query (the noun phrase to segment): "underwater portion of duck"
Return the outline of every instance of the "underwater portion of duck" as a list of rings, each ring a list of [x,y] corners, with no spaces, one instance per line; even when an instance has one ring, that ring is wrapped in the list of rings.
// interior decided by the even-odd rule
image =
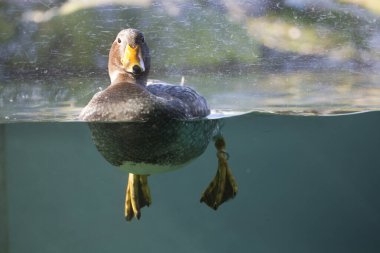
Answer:
[[[130,221],[134,216],[141,218],[141,208],[151,204],[150,190],[148,184],[148,175],[174,170],[184,166],[203,153],[211,140],[215,140],[217,150],[218,170],[217,174],[206,191],[202,195],[201,200],[214,209],[218,208],[222,203],[235,196],[237,192],[237,185],[228,167],[224,141],[220,131],[221,124],[220,120],[206,120],[181,121],[175,120],[168,121],[146,122],[89,123],[93,140],[98,150],[108,162],[130,173],[128,186],[126,190],[125,218]]]
[[[201,155],[207,147],[212,137],[219,133],[219,121],[215,120],[199,120],[189,121],[169,120],[171,121],[161,120],[163,121],[145,122],[127,122],[105,123],[97,123],[93,122],[88,124],[91,131],[93,140],[98,150],[108,162],[123,169],[128,172],[139,174],[153,174],[174,169],[184,164]],[[149,169],[153,167],[157,168]]]

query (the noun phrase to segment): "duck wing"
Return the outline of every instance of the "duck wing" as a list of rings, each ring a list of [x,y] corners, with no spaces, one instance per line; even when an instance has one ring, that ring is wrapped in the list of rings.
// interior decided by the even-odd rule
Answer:
[[[185,112],[187,118],[202,118],[208,116],[210,112],[206,99],[198,93],[193,89],[189,87],[185,86],[172,85],[164,84],[153,84],[146,86],[147,90],[156,96],[164,99],[168,102],[166,103],[172,105],[177,108],[183,108]]]
[[[98,92],[81,112],[79,119],[87,121],[138,121],[180,119],[182,120],[187,119],[198,118],[207,116],[209,112],[206,102],[200,95],[193,90],[187,87],[164,85],[154,85],[145,87],[140,85],[125,83],[117,83],[109,86],[104,91]]]

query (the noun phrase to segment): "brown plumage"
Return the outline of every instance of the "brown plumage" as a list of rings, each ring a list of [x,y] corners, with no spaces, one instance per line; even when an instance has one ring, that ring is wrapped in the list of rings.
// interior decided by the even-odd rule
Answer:
[[[173,85],[159,84],[147,85],[147,80],[150,68],[150,57],[149,50],[142,33],[135,29],[125,29],[120,32],[115,39],[110,50],[108,68],[111,83],[105,90],[98,92],[81,112],[79,119],[90,122],[90,127],[94,141],[100,153],[112,164],[130,171],[125,202],[125,218],[130,221],[133,217],[141,218],[141,208],[152,204],[146,175],[169,170],[183,165],[203,153],[212,137],[217,136],[215,140],[224,140],[219,131],[219,120],[199,120],[209,115],[210,111],[205,99],[190,87]],[[201,200],[211,207],[215,209],[226,200],[235,196],[237,187],[228,167],[224,144],[222,148],[217,145],[219,166],[217,175],[203,195]],[[115,123],[105,123],[111,121]]]
[[[118,34],[110,49],[108,68],[111,84],[103,91],[98,92],[81,112],[79,119],[87,121],[142,121],[153,120],[163,117],[167,119],[194,119],[206,117],[210,112],[206,100],[194,90],[190,87],[173,85],[155,84],[146,86],[150,68],[150,56],[147,44],[142,33],[135,29],[125,29]]]

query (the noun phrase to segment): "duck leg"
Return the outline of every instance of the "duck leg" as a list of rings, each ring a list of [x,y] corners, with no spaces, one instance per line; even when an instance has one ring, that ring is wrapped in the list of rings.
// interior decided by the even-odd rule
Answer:
[[[223,203],[228,200],[235,197],[238,189],[237,184],[232,174],[227,162],[228,158],[228,154],[225,150],[226,145],[223,136],[218,136],[215,141],[215,146],[217,150],[218,164],[218,169],[216,175],[202,195],[200,202],[205,202],[207,205],[215,210]]]
[[[140,209],[151,204],[151,199],[150,192],[147,179],[148,175],[138,175],[129,173],[128,184],[126,191],[125,206],[125,217],[128,222],[134,217],[140,220],[141,214]]]

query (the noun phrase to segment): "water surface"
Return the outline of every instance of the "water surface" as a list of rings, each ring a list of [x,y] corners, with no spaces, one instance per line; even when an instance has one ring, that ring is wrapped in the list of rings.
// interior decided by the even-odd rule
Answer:
[[[339,72],[335,71],[327,72],[304,71],[287,73],[263,72],[237,75],[221,74],[200,74],[185,76],[156,76],[161,80],[178,86],[183,78],[185,84],[192,87],[205,96],[212,111],[211,119],[243,114],[253,111],[270,113],[300,115],[329,115],[368,111],[376,111],[380,109],[380,78],[379,74],[369,73]],[[109,84],[108,77],[81,77],[73,78],[64,76],[37,76],[37,79],[11,79],[3,82],[0,95],[0,104],[3,108],[0,112],[0,122],[63,121],[77,121],[77,117],[82,109],[96,92],[105,89]],[[163,81],[152,79],[152,83]]]

